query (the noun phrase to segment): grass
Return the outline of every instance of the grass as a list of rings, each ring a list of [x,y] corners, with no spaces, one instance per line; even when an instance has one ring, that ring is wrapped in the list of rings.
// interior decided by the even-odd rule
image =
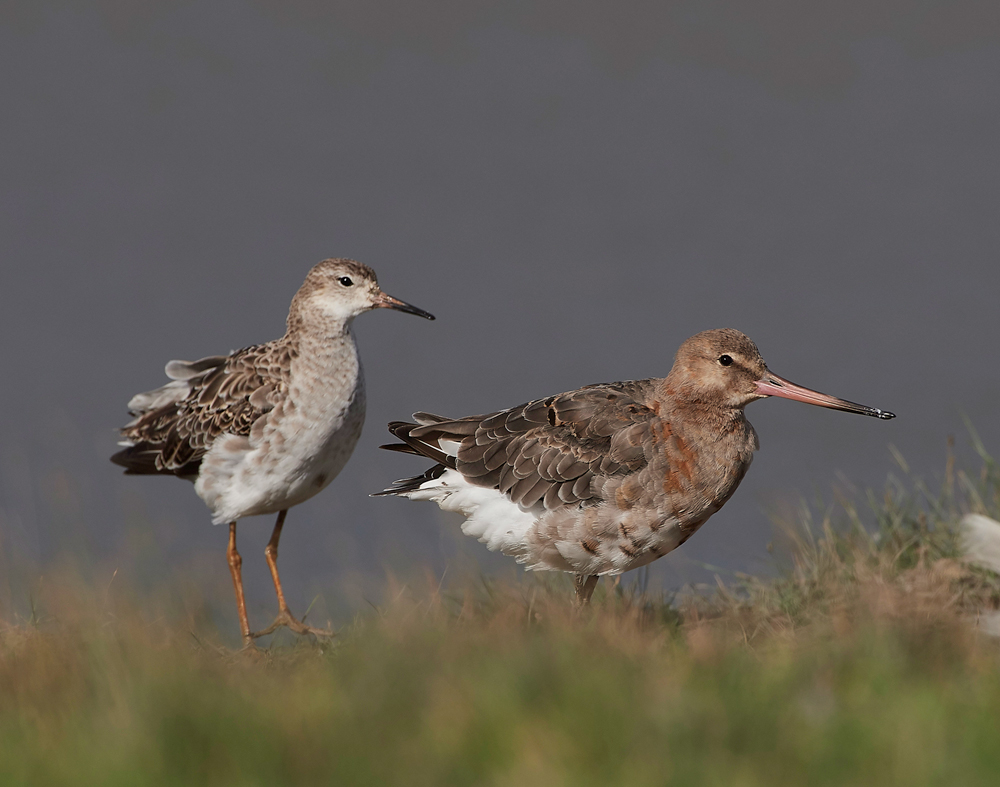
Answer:
[[[569,581],[543,576],[506,584],[483,582],[466,589],[391,587],[386,604],[359,617],[330,645],[299,642],[249,654],[218,647],[209,616],[131,598],[124,590],[93,589],[84,582],[49,583],[32,620],[12,620],[0,626],[0,784],[200,785],[313,784],[432,785],[994,785],[1000,778],[1000,645],[976,631],[975,615],[1000,607],[1000,577],[961,563],[957,523],[965,511],[1000,514],[1000,471],[984,451],[982,469],[972,477],[949,467],[941,490],[932,494],[920,483],[893,481],[864,514],[845,500],[816,517],[805,510],[791,528],[792,563],[778,578],[745,578],[713,592],[661,598],[619,589],[601,589],[593,607],[580,613],[569,607]]]

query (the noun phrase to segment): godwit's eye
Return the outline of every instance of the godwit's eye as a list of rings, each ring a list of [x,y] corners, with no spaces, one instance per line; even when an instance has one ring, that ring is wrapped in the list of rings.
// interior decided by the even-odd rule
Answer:
[[[724,354],[719,357],[719,363],[725,366],[729,366],[733,364],[733,358],[727,354]]]
[[[338,280],[340,284],[346,287],[349,287],[353,285],[353,282],[351,278],[347,276],[341,276]]]

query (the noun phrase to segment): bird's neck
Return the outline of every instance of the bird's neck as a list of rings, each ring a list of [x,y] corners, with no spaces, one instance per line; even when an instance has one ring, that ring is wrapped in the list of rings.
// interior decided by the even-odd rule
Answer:
[[[280,341],[287,344],[294,366],[301,371],[308,365],[311,374],[322,375],[327,373],[350,374],[359,368],[357,349],[351,329],[351,320],[324,320],[294,321],[290,314],[288,331]]]
[[[674,381],[669,376],[658,381],[655,389],[663,411],[670,413],[671,423],[683,428],[720,435],[744,430],[747,425],[743,407],[731,405],[720,396],[715,396],[700,389]]]
[[[300,331],[289,335],[289,339],[298,349],[300,355],[307,354],[320,358],[332,357],[346,353],[356,354],[356,347],[350,323],[341,323],[336,326],[322,326],[321,330]]]
[[[286,322],[286,338],[311,337],[319,337],[326,340],[336,340],[345,336],[349,336],[354,317],[334,317],[320,310],[310,303],[300,303],[297,295],[292,303]]]

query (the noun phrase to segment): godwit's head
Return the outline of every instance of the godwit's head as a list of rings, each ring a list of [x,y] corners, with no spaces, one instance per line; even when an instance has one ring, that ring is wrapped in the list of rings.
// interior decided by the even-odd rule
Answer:
[[[380,288],[374,271],[365,264],[346,258],[334,258],[322,261],[312,268],[293,300],[288,322],[312,319],[325,322],[346,323],[363,312],[377,308],[391,308],[434,320],[434,315],[385,293]]]
[[[772,396],[782,397],[824,407],[886,419],[896,417],[892,413],[831,396],[795,384],[772,373],[768,368],[755,344],[744,334],[734,329],[717,329],[699,333],[685,341],[678,350],[674,365],[667,379],[667,387],[688,401],[730,408],[741,408],[755,400]]]

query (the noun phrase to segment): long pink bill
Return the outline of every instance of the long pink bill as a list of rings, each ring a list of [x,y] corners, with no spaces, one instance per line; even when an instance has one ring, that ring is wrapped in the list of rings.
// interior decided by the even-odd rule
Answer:
[[[772,373],[768,372],[763,379],[757,381],[757,392],[765,396],[775,396],[838,410],[870,416],[882,419],[890,419],[895,417],[894,413],[844,400],[797,385]]]

